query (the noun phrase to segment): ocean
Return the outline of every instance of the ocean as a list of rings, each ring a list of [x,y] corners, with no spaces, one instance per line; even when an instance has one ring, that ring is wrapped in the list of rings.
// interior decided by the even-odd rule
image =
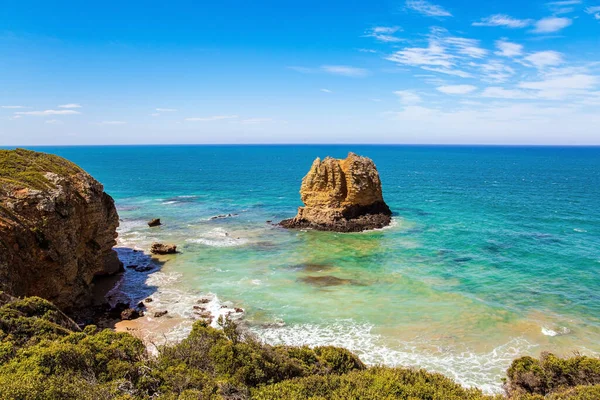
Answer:
[[[181,254],[159,258],[150,272],[128,271],[118,293],[134,303],[151,296],[150,308],[169,310],[168,341],[185,337],[195,317],[193,306],[201,296],[212,296],[211,306],[218,312],[221,307],[243,307],[245,324],[261,339],[274,344],[346,346],[368,363],[419,367],[442,373],[467,386],[477,386],[488,392],[499,392],[506,369],[514,357],[550,351],[567,356],[574,351],[598,356],[600,347],[600,147],[510,147],[318,145],[274,146],[139,146],[41,147],[32,149],[57,154],[75,162],[104,184],[106,191],[114,197],[120,214],[119,251],[126,264],[147,262],[147,257],[130,249],[148,250],[153,241],[177,244]],[[299,185],[315,157],[345,157],[349,151],[374,159],[380,173],[385,200],[395,214],[392,227],[366,233],[348,234],[284,230],[267,223],[293,217],[300,202]],[[164,225],[149,229],[146,222],[159,217]]]

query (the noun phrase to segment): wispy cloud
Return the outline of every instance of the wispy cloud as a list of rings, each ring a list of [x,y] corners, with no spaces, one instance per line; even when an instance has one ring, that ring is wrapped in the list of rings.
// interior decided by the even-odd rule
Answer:
[[[481,97],[489,98],[506,99],[532,99],[536,97],[525,91],[517,89],[508,89],[501,87],[488,87],[481,93]]]
[[[571,95],[578,95],[587,94],[599,85],[600,79],[596,76],[585,74],[574,74],[576,75],[554,76],[550,76],[549,78],[539,81],[523,82],[519,83],[518,87],[524,89],[528,89],[537,91],[537,96],[541,98],[550,99],[564,99]]]
[[[600,20],[600,6],[593,6],[591,7],[587,7],[585,10],[586,13],[589,14],[593,15],[596,20]]]
[[[215,115],[217,116],[202,117],[198,117],[186,118],[185,121],[200,122],[208,122],[215,121],[228,120],[240,118],[236,115]]]
[[[300,73],[307,74],[314,73],[316,72],[314,68],[305,67],[299,66],[289,66],[286,68]]]
[[[416,104],[422,102],[422,99],[420,95],[419,95],[415,92],[411,90],[401,90],[399,91],[395,91],[394,94],[399,97],[400,102],[405,105],[409,105]]]
[[[423,0],[406,0],[406,8],[413,10],[426,16],[433,17],[452,17],[452,14],[441,6],[433,4],[427,1]]]
[[[370,73],[366,69],[349,66],[341,65],[325,65],[320,68],[325,72],[331,74],[349,77],[365,77]]]
[[[57,107],[61,108],[72,109],[77,108],[81,108],[83,107],[79,104],[74,103],[70,103],[68,104],[60,105]]]
[[[261,124],[274,122],[275,121],[271,118],[247,118],[249,119],[244,119],[240,121],[241,124],[250,125],[256,125]]]
[[[395,33],[401,30],[401,28],[397,26],[389,27],[382,26],[378,26],[370,29],[366,32],[365,37],[372,37],[381,42],[398,42],[403,39],[394,36]]]
[[[535,67],[539,69],[543,69],[550,66],[554,66],[559,65],[563,63],[563,56],[561,53],[554,51],[542,51],[540,52],[535,52],[524,58],[525,61],[531,64]]]
[[[156,108],[155,110],[159,112],[176,112],[177,110],[178,109],[164,108]]]
[[[495,14],[472,24],[474,26],[499,27],[503,27],[515,29],[518,28],[524,28],[532,24],[533,21],[529,19],[517,19],[505,14]]]
[[[477,87],[472,85],[444,85],[446,86],[442,86],[435,88],[440,92],[441,92],[445,94],[458,95],[468,94],[477,90]]]
[[[60,115],[72,115],[81,114],[80,112],[73,110],[46,110],[42,111],[36,111],[18,112],[14,113],[18,115],[31,116],[39,116]]]
[[[514,57],[522,55],[523,51],[523,46],[519,44],[514,43],[504,40],[499,40],[495,43],[498,50],[494,54],[499,56],[510,57]]]
[[[21,106],[8,105],[6,106],[0,106],[0,108],[7,109],[22,109],[27,107]]]
[[[52,124],[56,125],[59,124],[63,124],[63,122],[59,120],[53,119],[52,120],[48,120],[44,122],[47,124]]]
[[[111,120],[113,121],[104,121],[100,122],[100,125],[123,125],[128,123],[125,121]]]
[[[322,92],[327,93],[332,93],[332,91],[328,89],[323,88],[319,90]]]
[[[535,28],[531,31],[534,33],[552,33],[557,32],[571,25],[573,21],[569,18],[563,17],[548,17],[540,20],[535,23]]]
[[[481,80],[487,82],[504,82],[506,81],[516,74],[516,71],[511,67],[498,60],[494,60],[480,65],[481,73],[482,71]]]

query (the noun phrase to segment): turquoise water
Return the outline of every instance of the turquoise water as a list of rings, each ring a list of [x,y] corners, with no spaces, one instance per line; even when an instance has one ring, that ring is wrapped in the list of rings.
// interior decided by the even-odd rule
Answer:
[[[76,162],[103,183],[117,203],[121,219],[120,246],[147,250],[152,241],[177,243],[182,254],[163,258],[162,268],[142,274],[127,270],[128,280],[121,287],[133,302],[152,294],[154,307],[170,309],[172,337],[186,333],[193,319],[193,306],[200,295],[215,294],[221,302],[245,309],[245,320],[256,334],[270,343],[311,344],[334,344],[349,347],[371,364],[414,365],[441,372],[467,385],[480,387],[489,392],[500,390],[500,378],[513,357],[524,354],[538,355],[544,349],[564,354],[575,351],[596,355],[600,346],[600,148],[461,147],[360,146],[125,146],[117,147],[46,147],[39,150],[55,153]],[[294,216],[299,203],[299,183],[316,156],[344,157],[350,151],[373,158],[381,175],[385,199],[395,214],[393,226],[380,231],[356,234],[286,231],[265,223]],[[165,225],[148,229],[145,221],[159,216]],[[224,214],[236,214],[216,221],[209,218]],[[126,263],[133,254],[122,250]]]

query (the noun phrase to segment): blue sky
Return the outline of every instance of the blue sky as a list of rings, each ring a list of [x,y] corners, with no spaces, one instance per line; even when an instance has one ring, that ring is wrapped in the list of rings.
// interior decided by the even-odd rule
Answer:
[[[600,144],[600,0],[474,2],[445,0],[369,1],[199,1],[53,2],[2,0],[0,15],[0,145],[182,143],[396,143],[419,144]]]

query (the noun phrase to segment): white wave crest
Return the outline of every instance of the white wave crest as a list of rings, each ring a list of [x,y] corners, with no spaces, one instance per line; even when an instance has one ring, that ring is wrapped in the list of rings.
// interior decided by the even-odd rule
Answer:
[[[432,346],[417,342],[399,342],[392,346],[384,344],[381,336],[372,333],[372,325],[354,323],[345,319],[325,326],[309,324],[261,328],[252,328],[253,332],[266,343],[273,344],[320,346],[329,345],[344,347],[357,354],[367,365],[378,365],[416,367],[444,374],[466,387],[477,387],[487,393],[502,393],[501,378],[513,359],[526,353],[536,346],[521,338],[516,338],[486,353],[477,353],[467,350],[451,350],[446,347],[433,351],[423,350]]]

